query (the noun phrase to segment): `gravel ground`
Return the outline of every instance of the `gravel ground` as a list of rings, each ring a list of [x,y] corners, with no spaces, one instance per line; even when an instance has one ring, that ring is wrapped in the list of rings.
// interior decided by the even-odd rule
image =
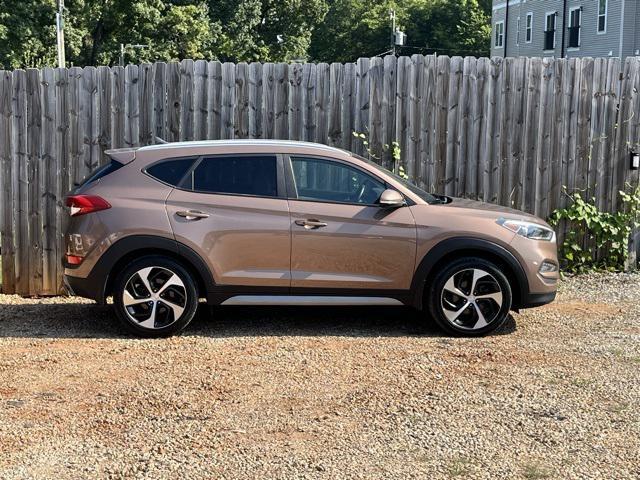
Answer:
[[[105,308],[75,298],[27,299],[0,295],[0,478],[323,478],[515,478],[638,479],[640,470],[640,275],[593,275],[565,280],[557,303],[515,315],[498,335],[480,339],[446,338],[408,309],[216,309],[212,318],[206,308],[183,336],[166,340],[140,340],[123,334]]]

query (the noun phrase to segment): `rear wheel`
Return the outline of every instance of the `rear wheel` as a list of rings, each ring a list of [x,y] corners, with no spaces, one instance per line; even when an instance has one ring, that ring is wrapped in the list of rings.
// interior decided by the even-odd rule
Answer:
[[[148,256],[132,262],[116,277],[113,294],[115,311],[122,324],[135,334],[147,337],[162,337],[175,334],[183,330],[191,321],[195,315],[198,304],[198,298],[195,281],[190,273],[179,263],[169,258],[160,256]]]
[[[508,280],[502,271],[493,263],[480,258],[469,257],[458,260],[445,267],[436,275],[428,293],[427,303],[429,312],[438,325],[448,333],[457,335],[478,336],[488,334],[503,325],[507,318],[511,307],[512,291]]]

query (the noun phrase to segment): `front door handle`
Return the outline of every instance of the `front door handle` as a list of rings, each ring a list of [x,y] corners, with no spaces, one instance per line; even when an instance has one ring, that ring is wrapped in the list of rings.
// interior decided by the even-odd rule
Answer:
[[[329,224],[313,219],[310,219],[306,220],[297,220],[295,221],[296,225],[301,226],[308,230],[312,229],[316,229],[320,228],[325,227]]]
[[[189,211],[177,211],[176,214],[177,215],[186,219],[187,220],[197,220],[207,218],[209,217],[209,214],[204,213],[199,211],[191,210],[187,210]]]

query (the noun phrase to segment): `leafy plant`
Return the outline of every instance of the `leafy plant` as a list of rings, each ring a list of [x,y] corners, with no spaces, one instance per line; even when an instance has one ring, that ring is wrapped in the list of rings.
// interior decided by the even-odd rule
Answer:
[[[619,271],[624,269],[629,255],[629,240],[634,228],[640,227],[640,186],[633,189],[628,185],[628,191],[619,191],[622,207],[619,211],[612,213],[601,211],[597,206],[594,198],[585,201],[581,193],[575,193],[569,196],[571,201],[570,205],[565,208],[554,211],[549,220],[551,225],[557,226],[563,221],[568,222],[567,234],[560,248],[560,255],[567,263],[567,271],[579,273],[589,270],[604,270]]]
[[[391,144],[383,144],[383,152],[390,152],[393,163],[393,172],[405,179],[409,179],[408,175],[401,164],[401,149],[399,143],[396,141],[392,141]],[[374,159],[379,161],[380,159],[373,151],[370,145],[368,135],[364,133],[353,131],[353,136],[361,140],[369,156]]]

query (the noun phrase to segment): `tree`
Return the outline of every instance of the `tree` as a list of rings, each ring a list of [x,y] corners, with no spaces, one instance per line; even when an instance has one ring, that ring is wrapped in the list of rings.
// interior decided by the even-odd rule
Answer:
[[[309,52],[312,59],[320,61],[330,61],[344,62],[353,61],[360,57],[367,57],[376,55],[390,49],[391,26],[389,14],[390,8],[395,8],[399,23],[404,19],[405,8],[395,5],[394,1],[356,0],[333,0],[324,22],[314,31]]]
[[[323,0],[210,0],[209,5],[211,21],[222,26],[220,51],[221,59],[232,61],[287,61],[307,57],[307,52],[313,31],[323,20],[328,9],[327,1]]]
[[[480,7],[477,0],[432,0],[428,2],[416,2],[408,8],[407,15],[408,19],[407,34],[411,44],[421,49],[422,53],[430,53],[437,52],[445,55],[478,56],[485,56],[489,54],[490,46],[490,20]]]
[[[120,54],[120,44],[142,44],[148,47],[127,53],[127,60],[133,61],[176,60],[184,58],[209,58],[213,56],[213,44],[218,36],[215,25],[210,24],[207,5],[200,1],[184,1],[179,4],[160,0],[107,0],[80,0],[69,6],[68,24],[71,31],[77,31],[82,38],[82,47],[76,58],[82,64],[113,64],[117,62]]]
[[[476,0],[406,0],[400,3],[389,0],[378,1],[368,0],[333,0],[324,22],[314,33],[310,51],[312,58],[323,61],[353,61],[359,57],[378,55],[390,49],[391,23],[389,17],[389,8],[396,10],[397,25],[407,33],[409,45],[398,49],[401,54],[426,53],[437,52],[448,55],[488,55],[490,46],[490,18]]]
[[[487,0],[148,0],[66,0],[65,33],[67,62],[76,65],[112,65],[118,62],[121,44],[142,44],[148,47],[126,51],[125,61],[136,63],[143,61],[194,59],[219,59],[225,61],[289,61],[299,59],[333,62],[353,61],[359,57],[379,55],[389,50],[391,37],[390,8],[396,11],[397,25],[407,32],[409,45],[397,50],[402,54],[439,52],[450,55],[487,55],[489,51],[491,2]],[[0,0],[0,68],[16,68],[54,66],[56,61],[55,13],[57,0]]]
[[[179,0],[174,2],[161,0],[66,0],[65,37],[67,62],[78,65],[116,64],[119,58],[120,44],[143,44],[149,47],[128,53],[127,60],[132,62],[162,60],[178,60],[184,58],[215,58],[214,48],[216,40],[220,39],[220,27],[210,21],[208,7],[204,0]],[[4,68],[38,67],[56,65],[56,43],[55,22],[56,0],[0,0],[0,64]]]
[[[7,69],[26,67],[40,67],[54,64],[56,59],[55,10],[54,0],[23,0],[19,1],[5,0],[0,0],[0,67]]]

